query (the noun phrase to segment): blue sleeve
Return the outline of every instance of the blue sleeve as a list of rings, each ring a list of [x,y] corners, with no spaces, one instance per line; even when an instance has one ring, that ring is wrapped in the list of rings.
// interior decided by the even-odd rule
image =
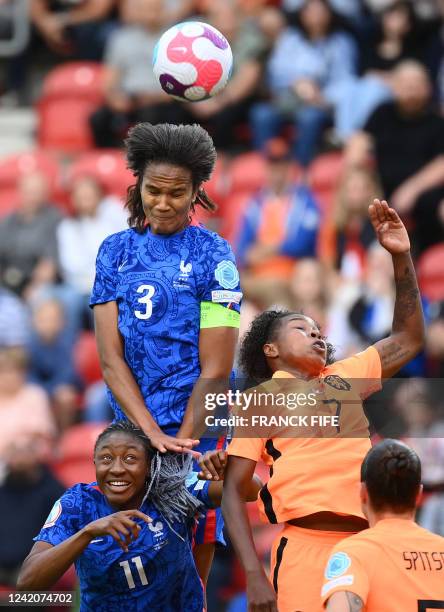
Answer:
[[[198,282],[198,293],[200,301],[218,303],[235,311],[240,313],[240,305],[242,297],[239,274],[233,252],[228,242],[216,234],[212,234],[211,239],[204,242],[202,250],[201,263],[201,272]]]
[[[104,303],[116,300],[117,288],[117,274],[122,252],[122,248],[121,233],[110,235],[104,240],[99,248],[96,260],[96,270],[95,279],[89,303],[91,307],[97,304]]]
[[[198,480],[198,472],[193,471],[188,476],[185,484],[189,492],[200,501],[208,508],[213,508],[214,506],[211,501],[209,495],[209,487],[211,483],[210,481],[202,480]]]
[[[311,257],[316,256],[317,242],[320,223],[320,215],[317,203],[312,193],[308,188],[303,187],[295,190],[293,197],[294,201],[287,224],[287,232],[280,249],[280,254],[296,258]]]
[[[66,491],[62,497],[56,501],[40,532],[33,540],[46,542],[55,546],[64,541],[79,531],[80,519],[82,504],[82,493],[77,484],[76,486]]]

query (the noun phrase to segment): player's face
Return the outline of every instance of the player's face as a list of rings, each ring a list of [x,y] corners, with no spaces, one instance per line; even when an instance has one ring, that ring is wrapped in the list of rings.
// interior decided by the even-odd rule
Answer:
[[[275,341],[264,346],[265,355],[271,358],[270,364],[274,370],[280,369],[297,371],[304,375],[317,376],[325,366],[327,354],[327,346],[316,323],[311,318],[301,315],[288,315],[280,327]]]
[[[141,195],[144,212],[152,233],[170,235],[184,229],[188,223],[191,205],[196,195],[193,186],[191,172],[186,168],[166,163],[150,163],[146,168],[141,186]]]
[[[139,508],[146,489],[146,483],[149,466],[143,445],[131,436],[124,433],[116,432],[106,437],[102,444],[97,448],[94,459],[96,470],[97,483],[111,505],[119,510]]]

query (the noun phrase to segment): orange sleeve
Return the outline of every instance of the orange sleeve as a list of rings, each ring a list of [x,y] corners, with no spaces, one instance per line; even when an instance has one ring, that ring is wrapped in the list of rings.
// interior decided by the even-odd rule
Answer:
[[[227,450],[228,454],[231,455],[242,457],[258,462],[261,458],[264,448],[264,438],[254,438],[256,437],[246,438],[234,437],[229,444]]]
[[[334,547],[326,566],[324,574],[324,582],[321,591],[322,604],[326,606],[328,600],[335,592],[348,591],[353,593],[360,597],[365,605],[369,592],[369,565],[372,565],[372,551],[363,543],[351,545],[344,541]],[[365,563],[361,563],[360,559],[365,559]]]
[[[382,369],[380,357],[378,351],[374,346],[371,346],[363,351],[343,360],[337,362],[327,367],[324,371],[325,375],[336,374],[346,379],[355,379],[359,384],[359,391],[362,399],[381,389],[381,381]]]

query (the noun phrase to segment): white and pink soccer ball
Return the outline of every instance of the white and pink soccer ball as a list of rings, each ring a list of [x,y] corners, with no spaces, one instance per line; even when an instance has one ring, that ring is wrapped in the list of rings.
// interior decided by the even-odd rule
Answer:
[[[170,95],[183,101],[194,102],[206,99],[217,95],[225,86],[231,74],[233,59],[230,45],[224,36],[215,28],[205,23],[199,22],[183,22],[172,27],[163,34],[156,45],[153,57],[153,70],[163,90]]]

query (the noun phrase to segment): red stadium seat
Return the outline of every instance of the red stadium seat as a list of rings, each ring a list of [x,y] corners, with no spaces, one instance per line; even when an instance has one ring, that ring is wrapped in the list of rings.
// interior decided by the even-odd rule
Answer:
[[[92,136],[89,125],[89,116],[103,101],[103,79],[104,69],[102,64],[93,62],[72,62],[56,67],[46,78],[43,86],[42,95],[37,105],[39,119],[38,136],[38,141],[41,147],[67,153],[75,153],[91,149],[93,145]]]
[[[74,360],[75,366],[79,374],[85,383],[89,385],[101,379],[102,375],[95,337],[93,332],[83,332],[78,339],[73,350]]]
[[[136,182],[136,180],[131,171],[127,169],[125,159],[121,150],[94,150],[82,155],[73,163],[69,169],[67,179],[69,183],[81,176],[89,175],[96,178],[101,184],[108,194],[112,194],[124,199],[128,187]]]
[[[84,423],[86,424],[75,425],[65,431],[60,440],[58,449],[59,459],[51,466],[57,478],[61,480],[65,486],[69,487],[78,482],[91,482],[95,480],[95,471],[93,461],[93,455],[94,447],[97,437],[106,427],[109,423]]]
[[[96,102],[100,102],[103,96],[103,82],[104,68],[102,64],[97,62],[66,62],[51,70],[45,79],[42,90],[42,98],[57,97],[81,97],[92,100]]]
[[[220,155],[219,154],[210,180],[203,184],[204,189],[208,195],[218,206],[221,210],[223,207],[224,201],[228,193],[229,181],[227,173],[227,160]]]
[[[95,442],[99,434],[104,430],[108,423],[85,423],[72,426],[63,433],[59,443],[58,451],[61,462],[84,460],[92,460],[93,453]]]
[[[264,185],[266,177],[266,163],[262,155],[255,152],[239,155],[232,163],[230,171],[230,193],[243,192],[247,191],[251,192],[261,188]]]
[[[61,181],[61,168],[56,158],[45,151],[35,150],[10,156],[0,161],[0,217],[16,209],[19,202],[19,194],[17,184],[21,176],[34,172],[40,172],[46,176],[48,180],[50,192],[50,199],[64,209],[62,202]]]
[[[92,452],[89,459],[74,460],[62,461],[52,466],[52,469],[57,478],[68,488],[80,482],[85,483],[95,482],[96,478]]]
[[[255,192],[247,191],[243,191],[234,194],[227,198],[221,223],[220,234],[226,239],[233,244],[236,240],[239,227],[242,216],[249,202],[253,196]]]
[[[343,168],[343,155],[339,152],[332,152],[318,156],[312,163],[309,169],[309,173],[311,185],[314,191],[324,192],[329,191],[335,188],[340,180]]]
[[[419,286],[422,294],[431,301],[444,301],[444,243],[440,243],[429,248],[421,255],[417,265]]]

